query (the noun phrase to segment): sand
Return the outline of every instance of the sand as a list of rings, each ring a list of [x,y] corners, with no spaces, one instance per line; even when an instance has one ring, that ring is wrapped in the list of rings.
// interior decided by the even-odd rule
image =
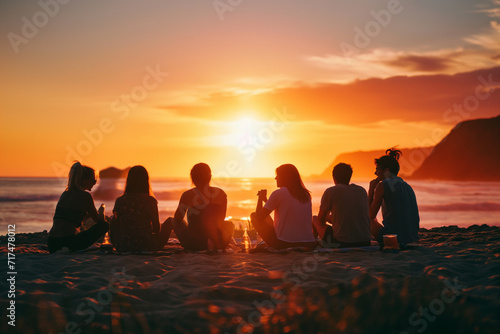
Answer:
[[[419,246],[397,253],[385,253],[378,251],[290,252],[249,254],[235,251],[224,253],[185,253],[173,239],[160,254],[148,255],[119,255],[96,251],[77,254],[62,253],[48,254],[45,245],[46,233],[16,235],[15,327],[9,325],[4,311],[1,333],[251,333],[393,333],[498,333],[500,326],[500,227],[476,226],[467,228],[447,227],[421,231],[422,242]],[[2,285],[1,298],[3,311],[9,305],[8,286]],[[3,257],[2,272],[7,272],[7,256]],[[6,253],[6,239],[1,237],[2,253]]]

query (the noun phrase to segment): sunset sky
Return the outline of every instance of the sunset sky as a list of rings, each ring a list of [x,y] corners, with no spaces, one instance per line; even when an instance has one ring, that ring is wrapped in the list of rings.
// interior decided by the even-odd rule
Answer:
[[[74,159],[98,169],[113,166],[121,168],[138,164],[144,165],[153,177],[187,177],[191,166],[200,161],[210,164],[214,175],[238,177],[272,176],[277,165],[293,162],[303,175],[320,174],[340,152],[381,149],[396,145],[403,147],[429,146],[438,143],[458,122],[468,119],[491,117],[500,114],[500,0],[326,1],[265,0],[171,1],[88,0],[84,1],[42,0],[38,1],[0,1],[0,92],[0,176],[64,176]]]

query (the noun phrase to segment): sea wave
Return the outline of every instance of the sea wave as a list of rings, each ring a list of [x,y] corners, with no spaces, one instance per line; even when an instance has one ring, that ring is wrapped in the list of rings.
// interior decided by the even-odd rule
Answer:
[[[45,201],[49,201],[58,200],[59,196],[60,195],[15,195],[13,196],[0,196],[0,202],[30,202]]]
[[[500,211],[500,203],[486,202],[479,202],[475,203],[454,203],[435,205],[419,205],[419,210],[422,211],[451,211],[449,212],[456,211]]]

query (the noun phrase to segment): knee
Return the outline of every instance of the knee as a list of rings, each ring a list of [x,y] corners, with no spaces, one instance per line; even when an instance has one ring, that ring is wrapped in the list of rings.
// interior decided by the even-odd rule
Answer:
[[[173,218],[171,217],[167,218],[162,224],[162,227],[167,227],[172,225]]]

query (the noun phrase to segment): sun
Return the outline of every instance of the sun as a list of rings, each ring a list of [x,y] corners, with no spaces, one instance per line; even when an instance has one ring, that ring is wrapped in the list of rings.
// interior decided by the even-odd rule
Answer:
[[[240,137],[253,136],[257,134],[260,127],[260,122],[251,116],[244,116],[239,119],[235,121],[234,122],[233,128],[234,134],[235,134]]]

